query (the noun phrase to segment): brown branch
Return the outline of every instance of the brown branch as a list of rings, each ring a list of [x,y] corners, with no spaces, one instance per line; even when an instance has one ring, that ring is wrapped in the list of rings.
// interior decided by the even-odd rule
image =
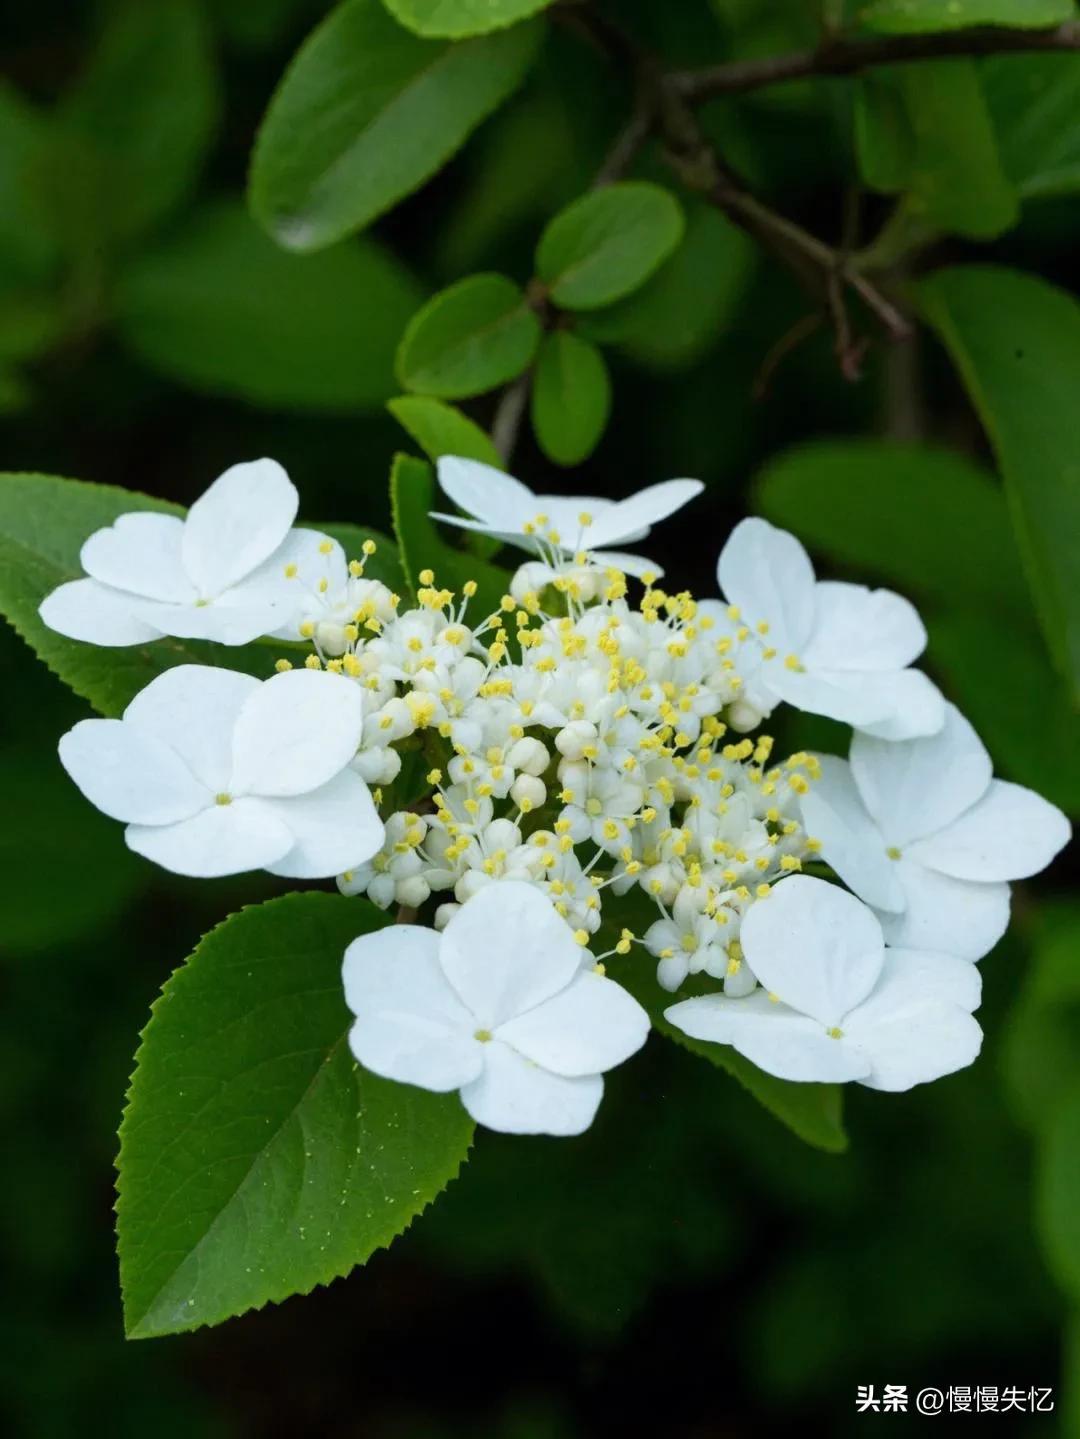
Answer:
[[[829,36],[815,49],[729,63],[673,74],[670,81],[688,103],[695,105],[720,96],[738,94],[809,77],[851,75],[873,67],[955,57],[974,57],[1011,53],[1080,51],[1080,21],[1071,20],[1049,29],[1019,29],[985,26],[931,33],[853,37]]]

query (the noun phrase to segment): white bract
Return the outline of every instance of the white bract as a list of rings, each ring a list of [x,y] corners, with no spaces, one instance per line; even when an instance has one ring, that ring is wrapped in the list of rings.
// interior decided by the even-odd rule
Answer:
[[[795,536],[753,517],[738,524],[726,542],[718,563],[718,581],[730,608],[728,617],[755,646],[759,662],[744,692],[741,727],[751,728],[781,700],[809,712],[824,715],[889,740],[935,733],[944,721],[944,702],[937,688],[919,671],[908,668],[926,647],[926,631],[913,605],[894,593],[841,582],[817,581],[808,555]]]
[[[440,1092],[459,1090],[464,1106],[478,1123],[509,1133],[577,1135],[591,1123],[603,1094],[603,1073],[626,1060],[644,1044],[650,1024],[643,1008],[620,986],[596,971],[565,923],[538,892],[527,884],[510,881],[480,890],[439,933],[421,926],[394,925],[356,939],[347,949],[343,971],[346,999],[356,1018],[348,1039],[359,1063],[384,1077]]]
[[[120,719],[83,720],[60,740],[61,762],[87,798],[106,814],[125,823],[128,847],[168,869],[189,876],[210,877],[262,868],[279,875],[298,878],[328,877],[369,858],[382,845],[383,828],[366,785],[348,766],[356,749],[364,716],[360,691],[337,676],[303,670],[276,675],[266,681],[214,667],[180,666],[163,673],[136,696]]]
[[[66,583],[47,596],[40,608],[41,619],[51,628],[71,638],[107,646],[143,644],[167,635],[234,645],[246,643],[281,626],[295,597],[285,582],[286,546],[298,507],[297,491],[280,465],[265,458],[228,468],[190,508],[185,518],[145,511],[121,515],[112,525],[89,536],[79,556],[88,577]]]
[[[541,587],[561,571],[560,558],[589,554],[597,566],[614,566],[631,575],[662,574],[654,563],[640,556],[612,551],[611,547],[639,541],[647,537],[653,524],[663,520],[703,491],[701,482],[684,478],[655,484],[620,502],[597,498],[536,495],[520,481],[482,462],[447,456],[438,460],[438,481],[445,494],[471,518],[435,513],[433,517],[454,525],[487,534],[541,555],[548,563],[531,575],[534,586]]]
[[[972,1064],[981,1046],[981,1030],[972,1016],[982,991],[977,969],[952,956],[899,948],[886,950],[880,925],[871,911],[853,896],[821,880],[797,876],[779,885],[767,903],[755,906],[742,926],[742,943],[749,962],[763,987],[740,999],[713,994],[683,1001],[664,1011],[667,1019],[691,1038],[727,1044],[767,1072],[784,1079],[820,1082],[858,1081],[872,1088],[901,1091]]]
[[[938,950],[976,961],[987,953],[1006,930],[1009,916],[1009,881],[1028,877],[1045,868],[1069,840],[1070,824],[1062,812],[1029,789],[992,778],[991,759],[969,722],[950,704],[943,727],[937,735],[894,744],[856,733],[851,746],[850,761],[822,756],[820,779],[802,799],[804,823],[821,845],[821,854],[851,889],[877,911],[889,943]]]

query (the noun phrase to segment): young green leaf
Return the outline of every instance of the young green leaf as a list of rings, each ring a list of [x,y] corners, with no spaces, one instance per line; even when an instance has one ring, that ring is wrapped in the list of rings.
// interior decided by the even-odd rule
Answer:
[[[550,5],[553,0],[382,0],[388,11],[403,25],[414,33],[423,37],[459,39],[505,28],[531,16]]]
[[[468,618],[473,626],[497,610],[510,578],[507,571],[483,559],[452,548],[442,541],[429,512],[435,507],[435,484],[431,465],[400,453],[394,459],[389,480],[395,532],[405,574],[415,595],[420,572],[428,568],[434,572],[436,584],[454,590],[460,597],[464,584],[471,580],[477,584],[476,595],[469,601]]]
[[[559,330],[545,337],[540,349],[531,396],[531,417],[537,440],[545,455],[556,464],[568,466],[580,463],[592,453],[605,430],[611,407],[611,383],[602,354],[595,345],[564,330]]]
[[[957,59],[880,69],[863,79],[856,88],[856,138],[861,173],[869,186],[886,193],[903,192],[909,213],[928,226],[975,238],[992,238],[1016,223],[1019,213],[1017,194],[1002,166],[993,127],[973,60]]]
[[[380,405],[393,391],[393,357],[398,336],[422,296],[418,286],[402,265],[376,242],[365,237],[314,256],[288,255],[266,237],[238,205],[226,203],[209,207],[159,247],[139,257],[121,274],[117,289],[117,320],[122,338],[151,366],[200,390],[238,396],[261,405],[333,412]]]
[[[313,31],[291,64],[267,111],[253,154],[249,195],[255,217],[282,245],[299,250],[315,250],[365,226],[435,174],[477,126],[515,90],[532,62],[540,33],[537,25],[522,25],[455,46],[419,39],[394,21],[379,0],[346,0]]]
[[[1037,611],[1052,654],[1075,694],[1080,694],[1080,519],[1076,426],[1075,376],[1080,372],[1080,304],[1071,296],[1040,279],[999,267],[975,266],[941,270],[918,287],[922,311],[952,355],[995,450],[1005,481]]]
[[[454,1177],[466,1157],[473,1127],[455,1095],[439,1095],[382,1080],[355,1065],[346,1043],[350,1019],[343,997],[340,965],[350,940],[389,921],[368,902],[324,893],[294,894],[243,910],[211,932],[165,986],[142,1037],[121,1132],[117,1216],[126,1332],[139,1338],[190,1330],[286,1298],[342,1276],[397,1237]]]
[[[639,288],[678,245],[684,230],[683,212],[671,193],[650,182],[628,181],[607,186],[584,195],[567,206],[546,225],[536,251],[537,274],[548,287],[553,301],[564,308],[587,310],[605,306]]]
[[[1005,27],[1038,28],[1054,25],[1072,17],[1074,7],[1071,0],[873,0],[859,10],[859,21],[868,28],[887,33],[917,33],[960,29],[978,25],[996,25]]]
[[[542,332],[539,321],[519,287],[502,275],[480,274],[462,280],[433,296],[410,320],[397,352],[397,374],[403,385],[416,393],[443,398],[464,398],[490,390],[518,376],[533,359]]]
[[[184,663],[217,665],[267,677],[272,673],[274,647],[264,642],[237,647],[169,637],[144,645],[119,648],[102,647],[71,640],[49,629],[38,616],[38,606],[57,585],[82,576],[78,553],[91,532],[110,524],[122,513],[143,510],[182,515],[181,507],[126,489],[36,474],[0,474],[0,612],[50,669],[73,690],[106,716],[119,715],[137,692],[165,669]],[[400,575],[392,541],[354,526],[327,526],[356,556],[364,539],[373,537],[379,546],[366,571],[390,584]]]
[[[504,468],[501,457],[486,432],[460,410],[439,400],[424,396],[411,395],[395,398],[389,402],[387,408],[431,460],[436,462],[443,454],[473,459],[500,469]]]

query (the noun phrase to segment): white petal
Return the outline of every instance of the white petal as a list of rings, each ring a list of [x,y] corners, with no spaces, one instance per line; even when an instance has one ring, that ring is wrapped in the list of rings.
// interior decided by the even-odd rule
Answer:
[[[809,1015],[827,1027],[834,1026],[870,993],[880,974],[884,955],[881,927],[873,913],[854,896],[823,880],[797,875],[777,884],[770,896],[751,905],[742,923],[740,938],[746,958],[762,985],[798,1012]]]
[[[866,693],[874,696],[884,718],[862,723],[858,727],[869,735],[894,742],[938,734],[945,723],[946,702],[941,692],[925,674],[915,669],[906,669],[887,674],[866,674],[859,677]]]
[[[534,518],[539,507],[537,498],[531,490],[510,475],[478,461],[452,456],[442,456],[437,463],[437,476],[440,487],[465,514],[510,533],[520,535],[523,525]]]
[[[544,1068],[565,1076],[602,1073],[622,1063],[644,1045],[650,1026],[648,1015],[639,1003],[619,984],[594,972],[581,972],[562,992],[497,1027],[495,1037]]]
[[[135,696],[123,714],[126,723],[160,741],[178,754],[198,781],[214,794],[228,790],[232,771],[232,733],[238,715],[245,702],[261,685],[255,677],[213,666],[181,665],[163,672]]]
[[[211,878],[263,868],[277,860],[292,846],[292,836],[270,807],[258,800],[242,799],[227,805],[211,804],[193,817],[168,825],[129,825],[124,835],[130,848],[172,872],[192,877]]]
[[[284,542],[298,510],[298,494],[283,468],[273,460],[265,459],[232,466],[219,476],[189,510],[182,539],[183,565],[194,586],[205,596],[216,596],[252,572]]]
[[[131,596],[109,589],[90,578],[64,583],[45,597],[39,608],[39,616],[49,628],[69,638],[103,646],[125,646],[148,643],[161,637],[161,632],[133,612]]]
[[[990,784],[992,769],[990,757],[970,724],[953,705],[947,703],[944,725],[936,735],[896,743],[860,734],[854,736],[849,757],[862,799],[889,844],[900,847],[943,828],[979,800]]]
[[[944,719],[944,700],[935,685],[921,672],[911,669],[885,673],[842,670],[818,670],[792,671],[775,658],[761,665],[761,675],[773,690],[788,703],[809,713],[819,714],[851,725],[867,733],[898,739],[938,732]]]
[[[272,676],[246,701],[237,719],[233,740],[234,766],[232,785],[237,793],[256,793],[268,798],[308,793],[326,783],[352,760],[358,747],[363,726],[363,701],[361,689],[346,677],[322,671],[299,669]]]
[[[739,523],[728,538],[718,561],[718,577],[721,589],[728,602],[739,607],[745,622],[752,627],[763,621],[769,623],[768,644],[779,649],[783,658],[788,653],[800,654],[813,630],[815,610],[815,578],[813,568],[804,548],[794,536],[758,518],[748,518]]]
[[[946,827],[911,845],[906,853],[911,860],[956,878],[985,882],[1019,879],[1034,875],[1046,867],[1069,840],[1072,830],[1066,815],[1035,792],[1015,784],[994,779],[984,796],[972,807]]]
[[[366,783],[348,767],[320,788],[307,794],[264,801],[285,824],[293,837],[293,846],[284,857],[267,867],[273,873],[285,877],[310,879],[331,877],[358,866],[381,849],[385,833]]]
[[[745,998],[731,999],[717,994],[683,1001],[665,1010],[665,1018],[690,1037],[705,1041],[729,1044],[758,1067],[779,1078],[805,1082],[843,1082],[869,1074],[868,1061],[844,1043],[829,1036],[821,1024],[769,999],[760,990]]]
[[[196,591],[181,562],[181,547],[185,522],[179,517],[149,512],[134,512],[119,516],[112,526],[95,531],[82,546],[80,560],[88,575],[102,584],[140,596],[168,602],[185,603],[195,601]]]
[[[806,834],[820,841],[822,856],[861,899],[877,908],[896,911],[904,907],[904,895],[887,854],[884,840],[862,803],[849,763],[833,756],[820,756],[821,774],[800,801]]]
[[[1008,927],[1010,900],[1008,883],[977,883],[949,877],[903,858],[896,866],[897,876],[905,894],[905,911],[901,914],[880,913],[879,917],[887,942],[893,946],[939,951],[972,961],[980,959],[993,948]]]
[[[59,741],[59,755],[63,766],[87,799],[106,814],[118,820],[148,824],[169,824],[195,814],[212,799],[206,788],[200,785],[178,756],[162,742],[117,719],[91,719],[80,722]]]
[[[132,607],[136,616],[162,634],[183,638],[208,640],[227,645],[242,645],[268,634],[281,626],[283,613],[279,605],[264,594],[257,596],[254,603],[244,604],[238,602],[242,592],[234,589],[204,604],[177,605],[153,601],[135,601]]]
[[[585,532],[588,549],[622,543],[646,535],[652,525],[669,516],[703,492],[704,486],[700,481],[689,479],[675,479],[653,485],[593,515],[593,523]]]
[[[441,962],[450,982],[482,1026],[491,1030],[559,993],[581,969],[582,954],[567,923],[556,912],[548,899],[529,883],[507,880],[487,885],[465,903],[443,931]]]
[[[461,1099],[467,1111],[477,1122],[497,1131],[520,1134],[576,1135],[589,1128],[603,1095],[603,1078],[599,1075],[568,1078],[542,1069],[496,1039],[483,1046],[483,1068],[480,1076],[462,1088]]]
[[[874,1089],[900,1091],[947,1075],[971,1064],[980,1052],[983,1032],[967,1008],[901,987],[892,993],[887,981],[881,990],[846,1020],[845,1039],[868,1059],[872,1070],[861,1082]]]
[[[426,926],[390,925],[352,941],[345,953],[343,973],[346,1002],[357,1018],[349,1033],[350,1049],[361,1064],[383,1077],[440,1092],[455,1090],[476,1077],[482,1068],[482,1045],[474,1037],[476,1023],[450,987],[438,963],[439,936]]]
[[[663,577],[664,571],[662,567],[647,557],[621,551],[603,550],[605,551],[590,551],[592,560],[600,566],[614,568],[625,574],[640,578],[646,574],[651,574],[658,579]]]
[[[982,994],[982,977],[978,966],[970,961],[950,954],[903,948],[887,948],[881,977],[873,993],[855,1012],[861,1016],[885,1011],[889,1005],[901,999],[933,1000],[937,1002],[956,1005],[971,1013],[980,1006]]]
[[[863,586],[839,582],[818,582],[815,593],[815,625],[808,644],[799,658],[808,668],[815,669],[875,672],[902,669],[913,663],[926,646],[926,631],[915,607],[904,598],[888,590],[871,590]]]

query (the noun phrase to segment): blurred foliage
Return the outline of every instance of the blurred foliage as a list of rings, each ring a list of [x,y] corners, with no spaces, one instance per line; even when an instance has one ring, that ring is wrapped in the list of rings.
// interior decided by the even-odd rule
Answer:
[[[537,488],[612,494],[681,472],[705,479],[709,498],[656,535],[656,557],[703,594],[729,523],[751,508],[801,532],[824,573],[898,586],[923,607],[932,639],[926,663],[983,734],[1000,771],[1079,813],[1076,425],[1080,54],[1028,54],[942,61],[726,95],[698,112],[704,133],[767,205],[849,252],[924,319],[913,341],[889,347],[859,302],[849,318],[869,340],[857,385],[839,373],[835,327],[792,270],[680,184],[654,145],[637,157],[630,182],[584,198],[631,113],[632,85],[540,0],[259,0],[42,0],[6,14],[0,109],[0,398],[5,469],[68,475],[161,498],[60,490],[45,534],[11,487],[0,527],[0,594],[23,630],[34,626],[26,588],[70,571],[93,504],[187,504],[229,462],[271,452],[292,470],[309,513],[396,534],[408,577],[437,553],[446,576],[476,571],[497,594],[502,571],[433,529],[430,469],[407,455],[396,462],[393,513],[385,481],[396,449],[486,457],[500,386],[537,361],[537,380],[512,467]],[[9,1434],[64,1437],[104,1413],[110,1435],[358,1434],[370,1439],[574,1439],[662,1425],[674,1437],[787,1433],[797,1421],[852,1432],[855,1384],[1074,1383],[1041,1431],[1080,1435],[1080,908],[1065,898],[1071,861],[1016,894],[1014,932],[984,963],[986,1050],[974,1069],[912,1096],[851,1095],[843,1156],[802,1146],[724,1072],[655,1039],[641,1064],[612,1076],[599,1123],[586,1140],[529,1142],[489,1134],[426,1220],[349,1281],[163,1346],[122,1343],[110,1212],[116,1121],[137,1035],[164,980],[226,914],[284,888],[268,878],[190,885],[153,871],[65,783],[55,763],[55,737],[86,710],[5,630],[3,948],[6,1316],[1,1407]],[[886,34],[1067,19],[1067,0],[625,1],[602,7],[674,67],[753,59],[814,44],[822,22]],[[627,264],[603,219],[630,193],[646,203],[613,226],[616,240],[641,227]],[[553,482],[550,461],[583,469]]]

